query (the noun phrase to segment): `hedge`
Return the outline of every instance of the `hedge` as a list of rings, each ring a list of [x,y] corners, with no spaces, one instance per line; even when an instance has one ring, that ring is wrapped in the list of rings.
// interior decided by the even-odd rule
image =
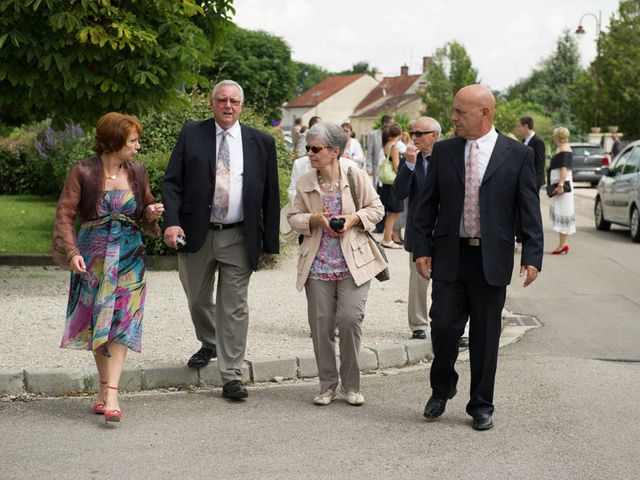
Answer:
[[[55,131],[48,122],[15,130],[9,137],[0,138],[0,194],[59,195],[72,163],[93,154],[90,147],[95,131],[82,132],[78,126],[70,125],[61,131]],[[143,134],[141,138],[141,150],[136,159],[146,165],[150,180],[152,192],[158,201],[162,201],[161,194],[161,184],[170,155],[182,126],[185,122],[211,117],[207,96],[186,96],[186,108],[148,114],[140,118],[143,128]],[[276,141],[279,175],[281,206],[288,201],[287,191],[293,159],[280,130],[266,125],[266,120],[249,107],[245,107],[241,116],[241,122],[273,136]],[[148,254],[174,254],[160,239],[156,240],[145,238],[145,244]]]

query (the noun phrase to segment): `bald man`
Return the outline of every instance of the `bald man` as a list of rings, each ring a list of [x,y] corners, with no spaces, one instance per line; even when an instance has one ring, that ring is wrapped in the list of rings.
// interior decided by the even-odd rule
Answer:
[[[487,430],[493,427],[493,397],[501,323],[501,315],[512,274],[514,259],[514,230],[517,213],[522,220],[522,247],[520,273],[526,287],[535,280],[541,268],[543,249],[543,233],[538,194],[535,178],[533,150],[495,130],[493,123],[495,100],[490,90],[481,85],[470,85],[459,90],[454,99],[452,115],[456,137],[436,143],[433,148],[425,186],[418,204],[414,226],[414,257],[418,274],[432,281],[431,332],[434,357],[430,372],[432,394],[425,407],[424,416],[433,421],[444,413],[447,401],[456,394],[458,375],[454,367],[458,352],[457,341],[462,336],[467,318],[470,323],[469,341],[471,376],[470,397],[465,410],[473,418],[472,427],[476,430]]]

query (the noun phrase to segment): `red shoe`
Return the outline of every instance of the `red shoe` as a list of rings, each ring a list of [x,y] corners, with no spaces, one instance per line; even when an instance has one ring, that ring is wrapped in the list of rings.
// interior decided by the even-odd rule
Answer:
[[[550,252],[554,255],[565,254],[567,254],[569,250],[569,246],[567,245],[566,245],[560,249],[555,250],[552,252]]]
[[[95,414],[102,415],[105,413],[105,404],[100,402],[94,402],[92,409]],[[106,385],[108,383],[105,381],[98,382],[102,385]]]
[[[111,422],[116,423],[120,422],[122,417],[122,412],[117,409],[106,409],[105,407],[104,414],[105,423]],[[117,387],[107,385],[108,389],[119,391]]]

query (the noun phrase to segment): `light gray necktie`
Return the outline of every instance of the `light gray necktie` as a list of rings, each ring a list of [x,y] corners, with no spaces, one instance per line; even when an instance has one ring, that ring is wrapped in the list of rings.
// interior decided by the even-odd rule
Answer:
[[[230,154],[227,139],[228,132],[223,130],[217,158],[214,200],[212,210],[212,217],[214,221],[222,222],[227,215],[229,208],[230,186]]]
[[[478,152],[479,148],[476,141],[470,141],[469,152],[465,169],[465,189],[463,219],[463,224],[465,232],[471,237],[480,237],[480,212],[479,197],[480,181]]]

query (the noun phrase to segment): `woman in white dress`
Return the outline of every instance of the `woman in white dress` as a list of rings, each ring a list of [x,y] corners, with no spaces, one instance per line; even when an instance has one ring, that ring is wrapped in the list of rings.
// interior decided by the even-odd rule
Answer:
[[[557,147],[556,153],[551,160],[549,170],[548,185],[558,185],[550,193],[550,216],[553,230],[559,233],[559,242],[557,247],[551,254],[568,254],[569,248],[567,242],[568,236],[576,232],[572,174],[572,150],[568,143],[569,137],[569,130],[563,126],[554,129],[552,138]],[[571,187],[565,191],[565,182]]]

